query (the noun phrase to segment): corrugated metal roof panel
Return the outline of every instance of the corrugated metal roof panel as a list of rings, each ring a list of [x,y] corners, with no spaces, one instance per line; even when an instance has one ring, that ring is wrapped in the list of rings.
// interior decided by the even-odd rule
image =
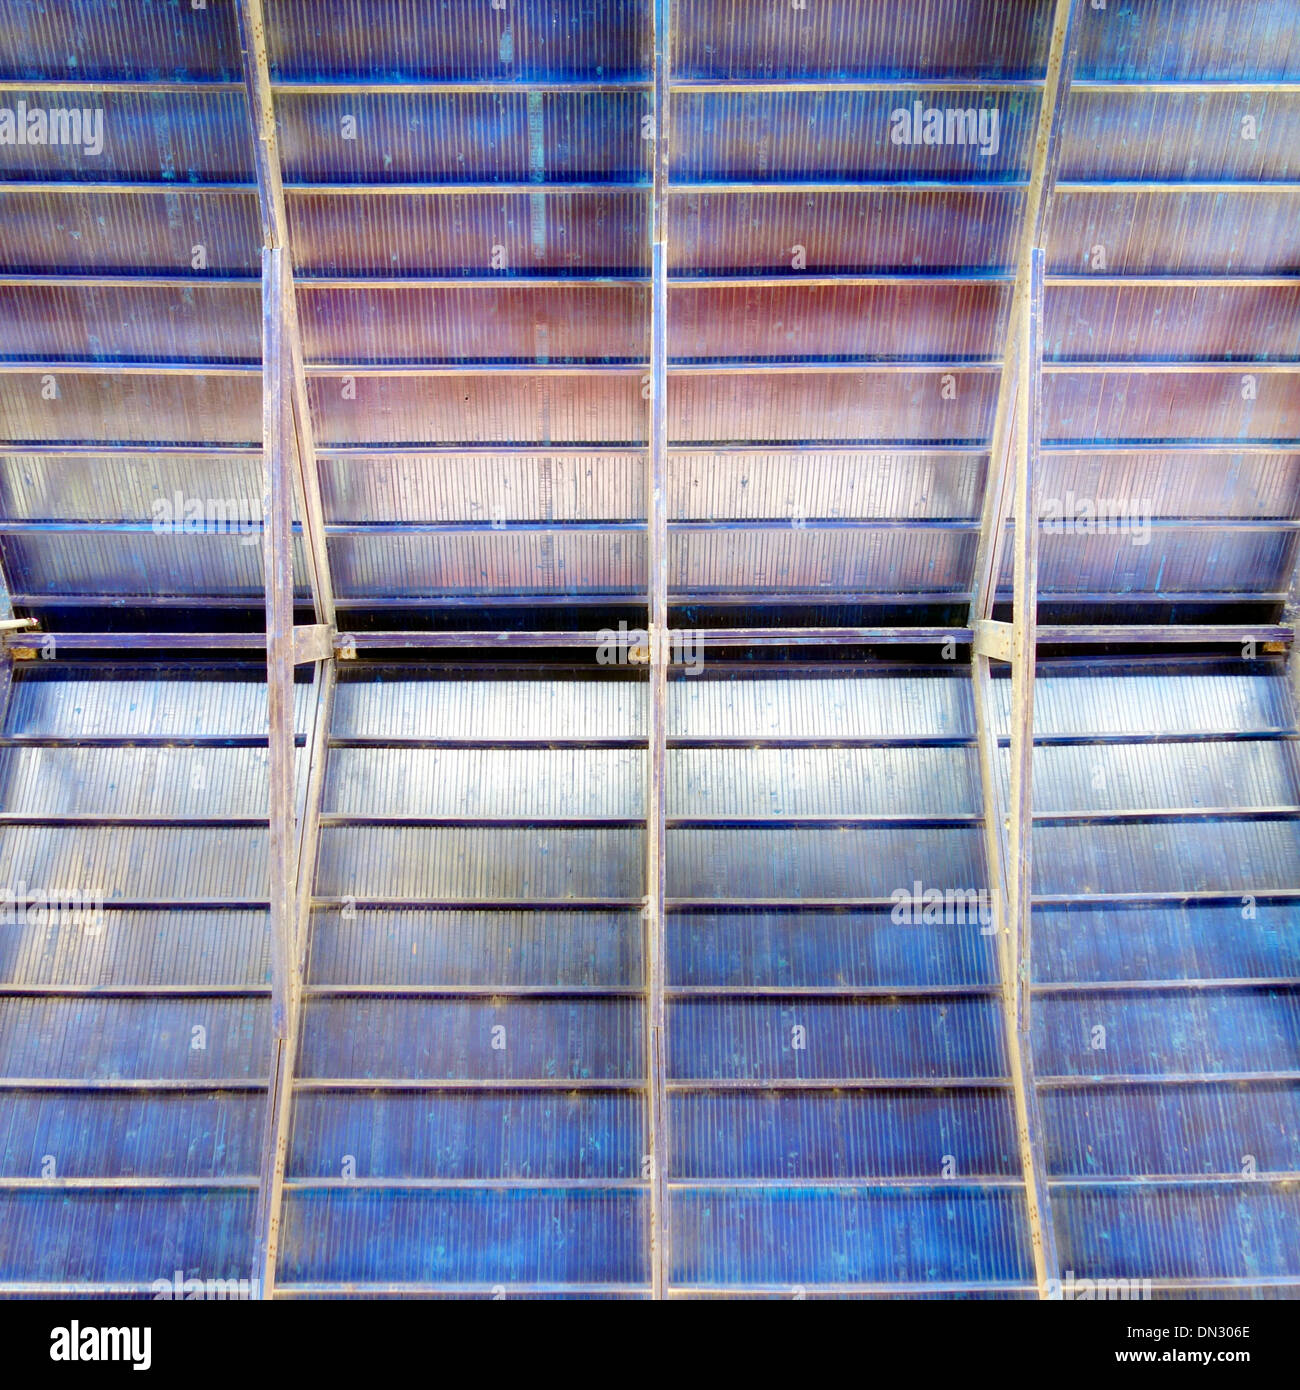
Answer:
[[[617,1080],[641,1078],[644,1063],[639,1002],[623,1000],[519,1000],[312,999],[305,1004],[299,1074],[305,1078],[394,1077],[409,1079],[490,1079],[522,1081],[552,1078]],[[504,1045],[494,1047],[493,1029],[505,1028]]]
[[[475,442],[479,448],[496,443],[562,444],[632,443],[644,440],[648,417],[636,370],[614,376],[596,376],[591,374],[512,376],[473,374],[415,379],[376,376],[312,377],[308,385],[319,445]],[[245,416],[247,430],[254,429],[252,417]]]
[[[1275,1187],[1242,1184],[1228,1189],[1169,1187],[1065,1191],[1055,1199],[1061,1243],[1061,1257],[1075,1269],[1096,1271],[1099,1277],[1168,1278],[1240,1277],[1257,1279],[1294,1273],[1293,1233],[1300,1210],[1300,1196]]]
[[[1075,1090],[1048,1090],[1042,1096],[1052,1170],[1060,1175],[1153,1177],[1173,1173],[1189,1175],[1231,1173],[1241,1169],[1243,1141],[1249,1144],[1261,1172],[1293,1172],[1300,1152],[1300,1093],[1286,1085],[1244,1087],[1222,1084],[1174,1089],[1151,1087],[1129,1092],[1098,1087]]]
[[[638,914],[610,912],[392,911],[318,909],[313,917],[309,982],[314,985],[494,987],[529,986],[639,988],[642,983],[642,933]]]
[[[831,593],[932,591],[937,592],[964,592],[968,587],[977,536],[973,532],[840,530],[822,531],[788,524],[757,531],[681,534],[670,537],[670,587],[707,594],[711,590],[780,591],[818,589]]]
[[[861,1077],[903,1079],[929,1076],[996,1077],[1004,1070],[1003,1043],[994,1000],[956,998],[939,1001],[902,1000],[859,1002],[791,1000],[774,1009],[768,1002],[676,1001],[669,1008],[669,1076],[692,1079]],[[799,1051],[790,1044],[794,1026],[804,1027],[810,1045]]]
[[[187,498],[187,503],[223,518],[211,523],[224,529],[210,534],[165,531],[109,532],[90,530],[4,537],[0,549],[14,591],[37,595],[105,595],[142,598],[195,595],[243,597],[256,604],[264,593],[261,525],[249,519],[252,498]],[[300,542],[295,544],[296,589],[305,596],[307,588]]]
[[[724,0],[717,4],[684,6],[675,34],[673,70],[690,77],[837,77],[889,75],[962,77],[974,72],[989,78],[1036,77],[1045,63],[1047,30],[1041,5],[1018,6],[1009,11],[994,0],[961,0],[940,10],[926,2],[902,11],[888,0],[836,0],[807,10],[788,11],[783,7],[757,8],[738,0]]]
[[[247,102],[241,87],[223,90],[201,90],[78,92],[13,90],[14,108],[20,100],[29,108],[70,108],[102,111],[102,150],[92,153],[97,137],[88,135],[85,142],[0,143],[0,171],[6,179],[94,184],[138,180],[171,183],[246,183],[254,178],[253,151],[248,135]]]
[[[149,286],[9,286],[0,291],[0,336],[6,358],[183,361],[261,362],[261,314],[260,287],[205,286],[196,276],[194,285],[181,288]]]
[[[0,1224],[8,1237],[0,1251],[0,1278],[11,1281],[107,1283],[118,1280],[153,1281],[165,1278],[170,1285],[174,1268],[203,1270],[206,1277],[232,1279],[246,1277],[249,1244],[253,1236],[256,1192],[152,1191],[51,1191],[0,1191]]]
[[[592,11],[542,0],[514,0],[507,11],[483,5],[476,0],[387,0],[379,5],[353,0],[339,8],[331,23],[323,25],[313,0],[270,0],[266,6],[273,75],[280,80],[315,81],[367,77],[394,80],[417,78],[449,80],[500,79],[534,83],[552,79],[600,76],[611,79],[646,75],[650,62],[650,12],[645,0],[607,0],[596,23]]]
[[[490,1286],[494,1283],[643,1284],[647,1275],[645,1198],[636,1192],[564,1191],[493,1192],[485,1191],[416,1192],[390,1189],[375,1191],[293,1191],[286,1193],[280,1274],[281,1282],[436,1282]]]
[[[724,816],[951,815],[975,812],[979,801],[979,774],[973,749],[955,748],[811,749],[671,749],[666,756],[668,816]]]
[[[1243,191],[1224,190],[1127,188],[1120,184],[1111,189],[1058,189],[1050,206],[1045,237],[1050,272],[1085,274],[1092,271],[1131,275],[1190,274],[1291,274],[1296,262],[1295,228],[1300,217],[1300,195],[1292,190],[1257,187]]]
[[[538,287],[506,286],[485,288],[313,290],[301,296],[304,351],[309,359],[358,363],[454,361],[458,360],[562,362],[571,361],[642,361],[649,356],[647,292],[644,286],[611,285]]]
[[[18,442],[62,443],[88,441],[100,444],[139,442],[213,444],[251,444],[261,438],[261,372],[191,376],[144,375],[121,372],[85,374],[69,368],[46,374],[0,372],[0,407],[7,421],[10,438]],[[42,374],[50,377],[57,392],[55,410],[42,395]]]
[[[485,453],[477,455],[351,455],[321,459],[322,488],[328,521],[346,522],[458,520],[501,523],[519,520],[569,521],[637,519],[644,509],[643,458],[619,453],[594,452],[535,456]]]
[[[758,180],[913,179],[994,182],[1026,178],[1039,105],[1037,92],[1000,92],[991,98],[980,86],[936,92],[920,82],[913,92],[822,89],[817,91],[677,92],[672,102],[671,176],[681,182],[709,182],[751,177]],[[902,110],[910,116],[917,101],[923,109],[939,106],[977,113],[974,119],[954,120],[952,139],[920,143],[921,121],[909,122],[906,144],[896,138],[901,126],[894,114]]]
[[[1114,499],[1146,509],[1151,517],[1294,517],[1300,510],[1300,453],[1150,453],[1137,450],[1129,452],[1050,454],[1043,459],[1039,483],[1040,511],[1046,506],[1064,516],[1067,498],[1098,500]]]
[[[887,736],[974,735],[970,682],[929,672],[919,677],[896,675],[849,679],[821,676],[799,679],[695,680],[684,678],[669,681],[669,735],[703,737],[828,737],[863,738]]]
[[[943,1168],[945,1157],[955,1158],[960,1176],[1019,1176],[1009,1096],[999,1092],[971,1089],[943,1094],[880,1091],[832,1095],[821,1093],[685,1094],[672,1097],[673,1172],[687,1179],[768,1178],[779,1184],[782,1179],[931,1178]]]
[[[1241,372],[1114,372],[1046,374],[1043,383],[1043,429],[1045,438],[1064,441],[1154,440],[1289,440],[1300,399],[1300,370],[1270,374],[1253,396],[1243,392],[1243,375],[1251,370],[1245,363]]]
[[[1132,500],[1136,515],[1099,524],[1090,534],[1044,534],[1040,554],[1040,585],[1043,593],[1098,592],[1111,593],[1201,591],[1284,591],[1290,579],[1295,551],[1295,536],[1288,532],[1206,534],[1203,530],[1168,528],[1150,529],[1150,517],[1141,498]],[[1010,586],[1012,570],[1009,550],[1002,581]],[[1072,523],[1067,516],[1063,525],[1084,528],[1095,523]]]
[[[0,1074],[8,1078],[52,1077],[74,1079],[168,1078],[205,1080],[266,1077],[270,1064],[270,1005],[268,1000],[64,999],[0,998]],[[203,1046],[196,1046],[195,1027],[204,1030]]]
[[[287,183],[406,183],[631,182],[645,179],[651,143],[641,138],[641,119],[650,107],[648,94],[634,91],[568,92],[513,91],[432,93],[353,91],[344,94],[280,93],[276,102],[284,175]],[[355,124],[343,129],[349,116]]]
[[[541,676],[530,679],[483,680],[439,678],[417,670],[378,682],[362,671],[356,679],[343,675],[336,693],[333,733],[338,738],[389,738],[434,737],[473,740],[580,739],[598,731],[601,738],[644,737],[644,684],[607,680],[563,680]]]
[[[443,273],[454,275],[487,274],[498,266],[521,273],[626,273],[649,270],[648,227],[649,201],[646,192],[611,188],[590,192],[537,192],[391,193],[382,195],[288,192],[287,201],[296,267],[300,273],[398,275]]]
[[[1069,94],[1064,112],[1059,175],[1063,181],[1092,178],[1115,180],[1198,179],[1259,182],[1294,180],[1298,169],[1290,133],[1300,115],[1300,100],[1283,92],[1233,93],[1199,92],[1097,92],[1078,89]],[[1255,135],[1243,136],[1244,117],[1255,120]]]
[[[264,677],[237,672],[225,677],[159,667],[144,675],[125,675],[115,669],[66,667],[61,664],[17,673],[5,716],[4,732],[9,735],[70,738],[156,736],[180,739],[204,735],[265,736],[267,728],[267,691]],[[295,689],[295,727],[304,730],[310,690],[304,685]]]
[[[1035,890],[1039,892],[1134,893],[1172,891],[1217,891],[1246,894],[1265,893],[1271,888],[1288,888],[1300,881],[1300,822],[1226,822],[1212,823],[1070,826],[1040,826],[1035,829]]]
[[[806,1284],[963,1282],[1010,1282],[1031,1277],[1023,1196],[1011,1191],[981,1191],[947,1183],[939,1189],[882,1191],[870,1189],[753,1192],[744,1190],[690,1191],[672,1194],[672,1222],[680,1237],[673,1247],[672,1280],[685,1285],[774,1284],[796,1290]],[[907,1231],[908,1238],[902,1250],[877,1237],[886,1231]]]
[[[799,519],[936,517],[941,518],[976,518],[981,503],[986,464],[984,455],[925,452],[872,453],[845,449],[811,455],[803,450],[774,448],[742,453],[679,450],[672,455],[669,483],[669,519]]]
[[[1300,802],[1300,765],[1293,742],[1227,741],[1215,743],[1097,746],[1049,746],[1034,751],[1035,809],[1049,815],[1053,809],[1083,810],[1285,806]]]
[[[640,832],[635,830],[408,828],[339,826],[322,830],[317,888],[323,896],[396,897],[462,902],[578,898],[640,897]]]
[[[24,882],[32,890],[76,889],[103,894],[104,902],[178,899],[196,901],[215,899],[257,900],[266,898],[266,829],[116,826],[46,828],[27,826],[0,826],[0,850],[10,865],[15,882]]]
[[[1293,904],[1262,902],[1182,905],[1178,907],[1089,906],[1086,902],[1066,910],[1041,907],[1034,912],[1034,972],[1040,983],[1066,982],[1227,979],[1276,979],[1296,976],[1300,943],[1300,914]],[[1255,915],[1243,916],[1244,907]]]
[[[1238,79],[1279,80],[1300,75],[1300,52],[1290,0],[1239,0],[1229,9],[1213,0],[1183,0],[1172,6],[1157,0],[1125,0],[1111,7],[1116,13],[1080,26],[1077,71],[1079,78],[1123,80]]]
[[[254,456],[214,456],[196,452],[176,455],[151,453],[57,457],[24,453],[0,458],[0,509],[6,518],[20,520],[152,521],[156,518],[184,521],[186,505],[203,498],[233,502],[226,515],[261,520],[261,459]]]
[[[642,817],[646,757],[640,750],[408,749],[334,749],[328,761],[323,808],[328,814],[442,816],[455,818],[517,817]]]
[[[669,896],[728,900],[738,893],[745,898],[826,898],[889,897],[899,887],[910,892],[915,879],[976,890],[985,883],[980,832],[972,829],[873,829],[681,830],[669,837],[667,847],[667,889]]]
[[[568,532],[519,533],[500,530],[454,535],[376,535],[331,537],[329,545],[333,575],[339,596],[354,598],[412,595],[583,592],[640,594],[644,586],[644,538],[641,534]]]
[[[267,750],[244,748],[133,748],[23,747],[0,749],[0,803],[10,815],[118,815],[203,817],[267,815]]]
[[[18,191],[5,193],[6,233],[0,246],[0,264],[5,270],[190,274],[201,251],[209,274],[257,274],[261,241],[256,194],[243,192],[193,194],[178,186],[124,195],[69,185],[67,190],[39,192]]]
[[[250,1176],[257,1173],[265,1099],[255,1092],[139,1094],[105,1092],[55,1093],[10,1094],[5,1100],[6,1122],[0,1133],[0,1175],[24,1177],[39,1172],[44,1156],[55,1153],[60,1176],[109,1178],[123,1176],[190,1178]],[[74,1258],[89,1233],[77,1229],[73,1243],[62,1252],[63,1259]],[[68,1278],[66,1269],[55,1263],[46,1277]]]
[[[1098,287],[1079,283],[1054,288],[1045,297],[1044,353],[1050,360],[1155,359],[1295,358],[1300,355],[1300,283],[1291,287],[1240,285],[1125,285],[1111,281]]]
[[[573,1092],[542,1095],[519,1093],[390,1094],[359,1096],[311,1092],[298,1097],[289,1175],[297,1178],[338,1176],[340,1154],[351,1153],[357,1158],[360,1177],[401,1179],[414,1176],[449,1179],[635,1178],[640,1171],[644,1140],[641,1099],[630,1095]]]
[[[997,984],[996,942],[992,933],[976,930],[974,924],[924,926],[909,922],[894,923],[888,910],[778,913],[753,909],[735,914],[683,913],[670,916],[667,935],[667,976],[672,986],[783,989],[854,987],[943,988]],[[773,1003],[773,1009],[799,1007],[797,999]]]
[[[718,287],[676,283],[669,294],[669,321],[672,361],[861,357],[874,358],[961,359],[986,358],[997,354],[1011,287],[1004,283],[800,284],[796,274],[783,284],[764,283]]]
[[[1002,271],[1015,263],[1014,241],[1020,214],[1022,194],[1014,189],[915,190],[901,187],[882,190],[817,192],[714,189],[671,194],[669,205],[669,264],[672,271],[725,273],[745,266],[745,273],[791,273],[797,259],[820,271],[938,271],[967,267]]]
[[[104,911],[99,931],[78,922],[55,921],[43,926],[22,924],[0,927],[0,980],[20,986],[115,987],[181,986],[253,990],[268,987],[270,967],[270,926],[268,913],[248,911]]]
[[[127,7],[87,5],[81,0],[42,0],[40,5],[13,5],[7,12],[8,23],[0,33],[0,71],[7,75],[36,79],[76,78],[83,80],[123,78],[237,80],[240,75],[238,43],[234,11],[222,6],[197,8],[180,24],[168,7],[145,3]]]
[[[1136,666],[1116,671],[1050,668],[1035,685],[1035,735],[1061,734],[1245,732],[1292,727],[1293,720],[1285,681],[1274,666],[1272,674],[1250,674],[1242,670],[1210,674],[1191,672],[1180,674],[1169,668],[1147,672]],[[993,685],[999,732],[1005,735],[1009,682],[998,678]]]

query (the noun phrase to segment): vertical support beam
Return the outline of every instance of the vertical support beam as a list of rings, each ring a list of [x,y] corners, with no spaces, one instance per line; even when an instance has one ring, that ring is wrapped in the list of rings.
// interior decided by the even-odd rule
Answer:
[[[665,1026],[665,782],[667,707],[668,617],[667,479],[668,439],[667,359],[667,230],[669,151],[670,0],[654,0],[654,63],[651,342],[649,453],[647,473],[649,685],[645,850],[646,856],[646,897],[644,914],[644,962],[647,1002],[646,1034],[647,1131],[649,1154],[649,1233],[652,1297],[662,1299],[666,1295],[670,1253],[670,1234],[666,1187],[668,1161]]]
[[[294,1081],[301,1030],[302,988],[306,978],[311,904],[318,845],[325,770],[336,682],[336,665],[332,660],[315,663],[310,718],[305,755],[298,769],[298,807],[296,853],[297,871],[289,946],[291,955],[290,1008],[285,1033],[274,1038],[275,1069],[268,1101],[260,1188],[256,1274],[260,1279],[263,1299],[274,1295],[288,1151],[292,1135]]]
[[[1007,803],[999,755],[987,650],[972,651],[973,692],[984,806],[985,850],[999,946],[1001,992],[1018,1142],[1022,1163],[1035,1278],[1040,1298],[1059,1288],[1059,1267],[1046,1178],[1043,1132],[1034,1074],[1029,1025],[1029,932],[1031,905],[1031,815],[1032,697],[1036,634],[1038,532],[1033,487],[1039,420],[1043,262],[1040,247],[1059,154],[1063,107],[1073,65],[1077,0],[1056,0],[1043,90],[1021,222],[1006,348],[995,413],[968,623],[973,630],[992,619],[1014,493],[1017,517],[1011,652],[1013,675],[1010,808]]]
[[[264,452],[263,551],[266,592],[269,800],[268,874],[272,1000],[272,1064],[260,1178],[255,1271],[264,1297],[270,1297],[274,1280],[274,1255],[279,1219],[278,1204],[273,1201],[274,1173],[286,1138],[278,1122],[288,1091],[300,987],[296,976],[295,919],[298,837],[295,785],[292,521],[292,415],[287,388],[288,364],[284,309],[286,250],[268,247],[263,250],[263,448]]]
[[[1036,1085],[1031,1029],[1032,815],[1031,783],[1037,614],[1038,517],[1036,479],[1041,431],[1041,325],[1044,254],[1037,249],[1032,253],[1030,285],[1016,350],[1017,408],[1014,418],[1014,604],[1011,631],[1011,676],[1009,796],[999,756],[989,656],[978,649],[972,655],[973,688],[985,813],[984,836],[999,951],[1001,994],[1018,1145],[1022,1162],[1034,1272],[1040,1298],[1059,1290],[1060,1275],[1046,1170],[1044,1132]]]
[[[270,878],[272,966],[273,1056],[261,1165],[254,1274],[266,1299],[274,1294],[285,1169],[290,1131],[310,902],[329,723],[335,677],[332,657],[316,662],[312,727],[296,805],[293,712],[293,507],[300,517],[316,623],[335,628],[336,615],[295,291],[262,0],[238,0],[237,11],[245,85],[254,135],[254,151],[263,234],[263,397],[266,473],[264,563],[266,578],[268,695],[270,714]]]
[[[1022,404],[1016,419],[1016,466],[1014,496],[1013,614],[1012,631],[1012,697],[1010,731],[1009,909],[1019,982],[1018,1024],[1027,1035],[1030,979],[1028,974],[1032,889],[1032,764],[1035,663],[1036,659],[1039,543],[1037,473],[1041,432],[1041,333],[1044,275],[1044,252],[1035,248],[1031,261],[1031,289],[1021,330],[1022,348],[1018,355],[1018,397]]]
[[[1030,290],[1030,262],[1033,249],[1041,244],[1059,153],[1064,103],[1074,62],[1075,13],[1077,0],[1056,0],[1048,59],[1018,243],[1016,273],[1008,321],[1008,339],[996,407],[973,580],[968,626],[973,628],[978,620],[991,618],[1004,552],[1006,524],[1010,509],[1012,424],[1017,406],[1018,381],[1015,356]]]
[[[254,131],[254,150],[264,246],[285,251],[284,312],[292,414],[294,478],[316,621],[335,627],[336,613],[326,545],[324,516],[292,270],[289,232],[277,135],[262,0],[239,0],[237,9],[245,87]]]
[[[292,372],[285,314],[289,271],[288,251],[282,247],[263,249],[263,327],[264,567],[266,576],[269,802],[268,890],[270,909],[272,997],[272,1064],[262,1148],[254,1275],[265,1299],[274,1293],[283,1187],[292,1114],[293,1088],[307,950],[307,934],[335,677],[333,655],[315,662],[312,712],[305,757],[299,767],[295,751],[294,704],[295,635],[293,621],[293,426],[288,383]]]
[[[1017,1068],[1014,1093],[1030,1209],[1031,1233],[1040,1298],[1059,1288],[1060,1275],[1046,1166],[1044,1130],[1038,1096],[1031,1033],[1032,976],[1031,961],[1033,872],[1032,767],[1037,626],[1039,533],[1037,478],[1041,439],[1042,393],[1042,326],[1045,258],[1042,249],[1034,249],[1031,260],[1030,291],[1021,328],[1016,445],[1011,714],[1010,723],[1010,816],[1006,839],[1008,927],[1003,979],[1009,974],[1015,1013],[1008,1020],[1013,1063]]]

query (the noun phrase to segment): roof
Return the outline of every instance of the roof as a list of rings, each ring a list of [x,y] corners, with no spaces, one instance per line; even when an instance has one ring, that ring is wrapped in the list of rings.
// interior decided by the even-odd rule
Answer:
[[[303,352],[340,626],[457,625],[463,603],[495,605],[486,625],[590,626],[644,592],[651,182],[649,5],[356,3],[322,23],[318,6],[273,0],[266,33]],[[863,622],[952,622],[968,599],[1053,10],[1047,3],[893,4],[840,0],[807,8],[675,5],[667,204],[670,602],[726,627],[740,610],[802,598],[809,611],[847,602]],[[1147,529],[1045,532],[1039,574],[1045,621],[1273,620],[1292,575],[1300,489],[1300,295],[1295,274],[1300,213],[1300,45],[1286,0],[1234,6],[1122,3],[1078,12],[1045,208],[1041,504],[1125,506]],[[254,145],[234,9],[9,4],[0,57],[7,106],[103,110],[103,148],[0,145],[7,232],[0,253],[3,563],[19,605],[53,626],[178,622],[161,604],[200,597],[257,624],[259,548],[208,514],[181,534],[161,533],[176,499],[236,500],[260,515],[261,232]],[[998,113],[997,146],[896,143],[893,114],[928,109]]]

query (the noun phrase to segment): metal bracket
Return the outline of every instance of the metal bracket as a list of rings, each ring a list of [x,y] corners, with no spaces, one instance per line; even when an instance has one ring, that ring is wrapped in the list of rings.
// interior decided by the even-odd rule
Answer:
[[[987,619],[978,619],[974,626],[973,654],[1009,663],[1013,660],[1013,624]]]
[[[334,655],[334,629],[326,624],[295,626],[293,630],[293,660],[295,665],[332,659]]]

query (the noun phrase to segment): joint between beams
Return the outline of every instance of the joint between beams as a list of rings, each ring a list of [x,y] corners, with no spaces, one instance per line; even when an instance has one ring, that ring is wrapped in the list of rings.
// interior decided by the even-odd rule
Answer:
[[[978,619],[974,626],[973,650],[975,654],[1007,663],[1012,662],[1014,650],[1014,629],[1011,623],[989,619]]]
[[[312,624],[293,627],[293,662],[297,665],[332,659],[334,655],[336,633],[329,624]]]

